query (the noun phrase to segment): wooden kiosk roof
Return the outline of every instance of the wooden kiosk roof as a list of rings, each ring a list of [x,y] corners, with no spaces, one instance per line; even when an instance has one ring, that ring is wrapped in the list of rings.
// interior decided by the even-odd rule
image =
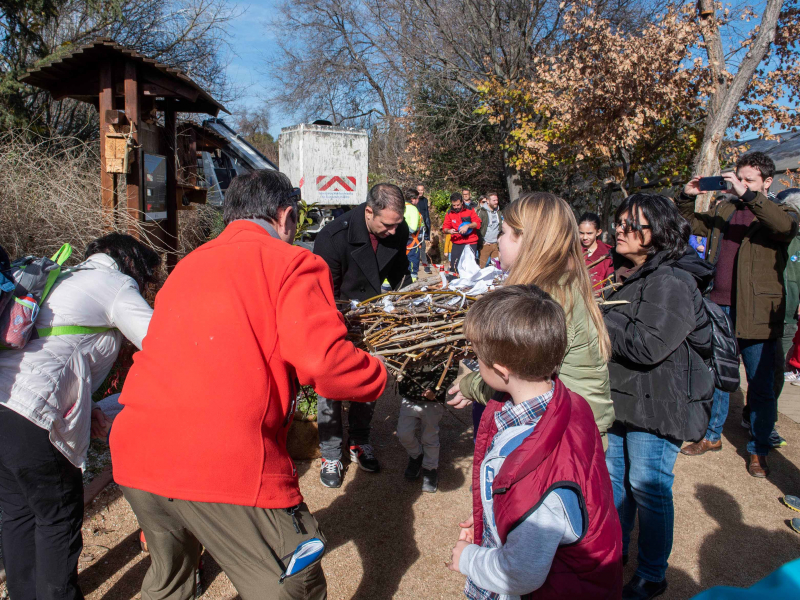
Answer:
[[[20,81],[49,91],[55,99],[70,98],[98,105],[101,65],[110,61],[118,61],[120,69],[124,70],[126,62],[139,63],[140,79],[143,95],[158,98],[169,98],[178,112],[203,113],[217,116],[220,111],[230,112],[184,73],[121,45],[108,38],[99,37],[91,42],[74,48],[48,63],[28,70]],[[155,108],[160,108],[158,101]]]

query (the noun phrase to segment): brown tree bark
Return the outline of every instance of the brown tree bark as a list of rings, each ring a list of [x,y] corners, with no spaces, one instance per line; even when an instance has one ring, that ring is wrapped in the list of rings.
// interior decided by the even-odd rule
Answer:
[[[706,46],[709,64],[715,88],[709,99],[705,130],[702,143],[695,160],[694,173],[703,176],[712,176],[720,173],[719,154],[726,130],[744,93],[748,86],[756,69],[763,59],[775,37],[776,28],[783,0],[767,0],[758,33],[736,73],[731,79],[727,73],[719,25],[716,19],[714,0],[699,0],[698,5],[701,21],[702,33]],[[697,211],[707,210],[711,194],[700,194],[697,201]]]

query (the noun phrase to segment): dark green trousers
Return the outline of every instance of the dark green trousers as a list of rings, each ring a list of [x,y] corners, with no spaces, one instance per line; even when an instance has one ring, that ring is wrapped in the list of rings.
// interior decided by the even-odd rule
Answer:
[[[152,562],[142,584],[142,600],[189,600],[194,598],[194,577],[202,547],[206,548],[230,579],[243,600],[271,599],[280,600],[321,600],[327,598],[326,582],[320,561],[281,582],[280,577],[298,544],[313,537],[325,540],[316,521],[304,503],[295,508],[293,516],[288,509],[267,509],[226,504],[173,500],[147,492],[130,488],[122,488],[125,497],[132,507],[146,538]]]

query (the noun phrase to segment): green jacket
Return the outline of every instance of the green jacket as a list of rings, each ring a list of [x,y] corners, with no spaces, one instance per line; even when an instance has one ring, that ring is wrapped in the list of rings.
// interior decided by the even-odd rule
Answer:
[[[800,236],[795,236],[788,246],[788,259],[784,274],[786,304],[785,323],[790,324],[796,324],[798,319],[798,306],[800,306]]]
[[[787,247],[798,232],[797,215],[789,205],[778,205],[759,192],[754,199],[746,204],[756,217],[747,231],[738,252],[736,291],[736,334],[738,338],[761,340],[782,337],[785,311],[784,272],[787,262]],[[729,201],[722,201],[712,210],[702,213],[695,212],[695,198],[681,195],[675,200],[679,211],[689,222],[695,235],[709,238],[707,258],[710,262],[716,263],[721,240],[736,209],[736,205]]]
[[[571,313],[567,315],[567,350],[560,368],[559,377],[567,388],[586,399],[591,408],[603,441],[603,448],[607,447],[606,432],[614,422],[614,410],[610,395],[610,384],[607,363],[602,359],[599,343],[599,336],[582,297],[573,290],[573,307]],[[485,405],[495,392],[482,379],[478,372],[467,374],[461,381],[459,389],[465,397]]]
[[[409,231],[412,235],[419,230],[422,221],[421,216],[417,208],[412,203],[406,203],[404,213],[404,219],[409,228]]]

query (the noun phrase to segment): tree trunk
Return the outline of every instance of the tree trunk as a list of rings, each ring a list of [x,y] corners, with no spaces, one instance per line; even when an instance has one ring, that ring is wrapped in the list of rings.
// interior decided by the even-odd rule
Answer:
[[[694,173],[701,176],[712,176],[720,173],[719,153],[726,130],[756,69],[763,59],[774,38],[781,7],[783,0],[767,0],[758,33],[736,74],[728,86],[720,33],[713,6],[713,0],[701,0],[698,4],[701,16],[703,36],[707,50],[710,67],[716,86],[709,100],[705,129],[701,147],[695,160]],[[700,194],[697,200],[696,209],[701,212],[708,209],[710,194]]]
[[[518,174],[516,169],[508,164],[508,151],[503,152],[504,165],[507,189],[510,203],[520,198],[522,191],[522,189],[519,183]]]
[[[609,243],[610,237],[616,234],[611,227],[610,223],[613,209],[613,190],[609,184],[603,188],[603,195],[601,211],[601,225],[603,230],[602,239],[604,243]]]

